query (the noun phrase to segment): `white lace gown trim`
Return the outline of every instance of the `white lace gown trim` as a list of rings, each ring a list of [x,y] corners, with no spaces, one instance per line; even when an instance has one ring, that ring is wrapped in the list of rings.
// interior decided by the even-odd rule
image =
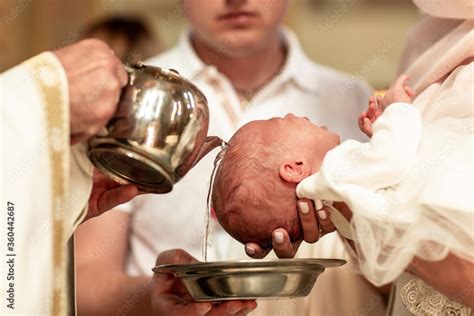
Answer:
[[[447,316],[445,315],[454,316],[467,316],[471,315],[471,309],[446,297],[419,279],[416,278],[409,281],[400,291],[401,300],[410,313],[420,316]]]

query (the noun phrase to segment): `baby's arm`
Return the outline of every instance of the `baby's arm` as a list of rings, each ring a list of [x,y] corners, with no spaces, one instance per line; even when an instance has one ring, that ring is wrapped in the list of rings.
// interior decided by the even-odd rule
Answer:
[[[400,102],[411,104],[414,94],[413,90],[407,85],[408,77],[405,73],[404,75],[399,76],[392,87],[388,90],[383,98],[379,95],[370,97],[367,111],[360,114],[358,121],[359,127],[368,137],[372,137],[372,125],[388,106],[393,103]]]
[[[347,201],[354,192],[366,191],[371,192],[400,183],[407,173],[417,161],[422,124],[421,117],[417,108],[405,103],[394,103],[389,106],[384,114],[373,125],[374,132],[373,136],[368,143],[361,143],[354,140],[347,140],[327,153],[323,161],[320,171],[300,182],[297,188],[298,197],[315,198],[336,201]]]

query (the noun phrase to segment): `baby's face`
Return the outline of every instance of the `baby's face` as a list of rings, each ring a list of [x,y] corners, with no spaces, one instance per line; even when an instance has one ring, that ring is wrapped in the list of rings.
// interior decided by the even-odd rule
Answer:
[[[216,175],[213,196],[213,203],[219,221],[225,230],[242,243],[253,242],[260,244],[264,248],[271,248],[271,235],[273,230],[277,228],[283,228],[288,231],[291,241],[301,240],[301,230],[296,205],[296,197],[295,190],[297,183],[285,181],[280,175],[279,170],[280,166],[289,156],[308,161],[319,159],[316,154],[324,141],[333,144],[332,148],[339,143],[339,137],[323,127],[318,127],[307,119],[288,114],[283,118],[273,118],[269,120],[254,121],[242,127],[229,142],[224,158]]]
[[[321,142],[331,143],[333,147],[339,144],[340,140],[338,135],[331,132],[324,126],[319,126],[313,123],[307,117],[298,117],[290,113],[283,117],[276,117],[268,120],[254,121],[255,125],[251,126],[247,129],[257,136],[260,135],[272,136],[267,138],[267,146],[282,146],[282,144],[286,144],[289,150],[297,153],[302,151],[306,153],[305,149],[312,151],[321,147]]]

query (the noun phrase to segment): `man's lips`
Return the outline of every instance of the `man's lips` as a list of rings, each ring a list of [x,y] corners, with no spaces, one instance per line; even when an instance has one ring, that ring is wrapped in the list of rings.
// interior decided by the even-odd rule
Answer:
[[[246,22],[257,17],[257,14],[255,13],[244,11],[237,11],[235,12],[231,12],[224,14],[218,16],[218,20],[223,21],[245,22]]]

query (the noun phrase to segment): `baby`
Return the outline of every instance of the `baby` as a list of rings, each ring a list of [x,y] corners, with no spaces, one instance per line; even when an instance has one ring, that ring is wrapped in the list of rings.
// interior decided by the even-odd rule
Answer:
[[[271,249],[272,230],[283,227],[289,234],[291,241],[297,241],[303,237],[296,206],[296,187],[303,179],[319,171],[324,158],[329,151],[340,144],[339,136],[329,131],[324,126],[320,127],[312,123],[307,119],[288,114],[283,118],[275,118],[259,121],[253,121],[240,128],[230,140],[217,171],[213,187],[212,204],[220,224],[229,234],[242,243],[256,242],[264,249]],[[398,101],[410,103],[414,92],[406,85],[407,76],[401,76],[383,98],[379,96],[370,99],[367,111],[359,116],[359,125],[362,131],[372,137],[372,125],[390,104]]]

